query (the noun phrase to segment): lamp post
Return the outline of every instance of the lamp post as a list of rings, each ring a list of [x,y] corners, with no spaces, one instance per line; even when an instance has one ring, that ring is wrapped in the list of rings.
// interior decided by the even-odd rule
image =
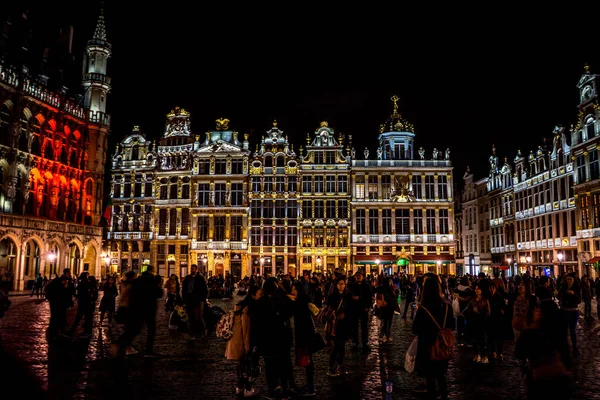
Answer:
[[[559,253],[558,252],[557,257],[559,261],[559,274],[558,274],[559,276],[561,272],[562,274],[562,261],[564,256],[563,253]]]
[[[511,257],[508,257],[507,259],[507,263],[509,267],[509,272],[510,270],[511,276],[513,274],[512,267],[511,263],[512,261]]]
[[[107,276],[109,274],[110,256],[108,252],[107,252],[104,257],[105,267],[105,272]],[[111,271],[110,271],[111,273],[113,272]]]
[[[320,256],[317,256],[316,260],[317,266],[317,271],[320,272],[321,270],[321,264],[322,260]]]
[[[526,258],[526,259],[528,266],[527,265],[528,271],[529,271],[531,267],[532,258],[529,254]]]
[[[378,257],[375,260],[375,261],[377,268],[377,273],[379,274],[380,272],[379,267],[380,261]]]
[[[438,274],[440,274],[441,264],[442,264],[441,260],[438,259],[437,262],[437,267],[436,274],[440,275]]]
[[[260,275],[263,276],[264,274],[263,268],[264,262],[265,261],[264,257],[260,257]]]
[[[56,255],[54,249],[48,254],[48,256],[47,257],[50,263],[50,277],[53,272],[55,273],[54,261],[56,260]]]

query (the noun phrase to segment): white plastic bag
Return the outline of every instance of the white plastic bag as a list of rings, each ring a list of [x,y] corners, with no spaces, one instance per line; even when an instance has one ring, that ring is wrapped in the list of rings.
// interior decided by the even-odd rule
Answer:
[[[460,304],[458,298],[454,298],[452,302],[452,307],[454,316],[456,317],[460,315],[461,313]]]
[[[413,373],[414,371],[416,356],[417,354],[418,336],[415,336],[410,344],[405,356],[405,361],[404,366],[405,370],[409,373]]]

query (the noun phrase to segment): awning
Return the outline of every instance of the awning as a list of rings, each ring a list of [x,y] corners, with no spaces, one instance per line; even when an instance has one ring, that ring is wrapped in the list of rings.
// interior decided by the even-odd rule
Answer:
[[[600,256],[599,256],[591,258],[589,261],[586,262],[589,264],[596,263],[600,261]]]
[[[379,260],[378,264],[382,265],[386,265],[395,264],[397,259],[397,256],[387,255],[378,256],[376,255],[358,255],[354,257],[354,264],[364,265],[377,264],[376,260]]]
[[[511,268],[507,265],[498,265],[493,268],[497,268],[501,270],[508,270]]]
[[[431,255],[414,255],[412,256],[413,262],[420,263],[432,264],[436,264],[438,260],[442,261],[443,263],[454,262],[455,260],[454,256],[450,255],[439,255],[433,254]]]

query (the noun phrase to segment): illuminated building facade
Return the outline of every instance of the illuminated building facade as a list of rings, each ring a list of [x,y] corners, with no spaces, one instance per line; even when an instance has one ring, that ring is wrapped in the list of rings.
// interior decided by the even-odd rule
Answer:
[[[145,263],[156,265],[158,274],[165,276],[175,273],[180,276],[187,275],[190,264],[197,264],[200,270],[212,276],[232,274],[239,279],[248,274],[248,175],[249,151],[247,138],[242,142],[238,140],[238,132],[229,129],[229,119],[219,119],[215,130],[207,132],[203,141],[191,132],[190,115],[185,109],[175,108],[167,117],[165,133],[158,143],[150,143],[136,127],[133,133],[121,142],[113,158],[112,181],[113,206],[110,238],[111,262],[120,272],[132,269],[139,272]]]
[[[475,276],[480,272],[488,273],[492,263],[488,245],[489,239],[489,218],[486,219],[486,215],[489,215],[489,208],[486,185],[489,179],[487,178],[476,180],[473,174],[468,169],[463,178],[463,187],[461,203],[462,203],[463,225],[461,231],[464,251],[463,256],[463,274],[470,274]]]
[[[434,148],[428,160],[422,146],[418,151],[419,158],[414,158],[414,127],[399,115],[397,103],[398,99],[395,95],[392,99],[394,105],[393,112],[388,120],[380,126],[379,143],[375,158],[370,158],[368,149],[364,149],[364,159],[357,159],[353,149],[352,154],[351,241],[354,269],[362,269],[369,273],[405,271],[412,274],[426,272],[455,273],[453,197],[453,179],[449,150],[443,153]]]
[[[253,155],[250,170],[250,207],[251,229],[251,271],[262,275],[266,272],[272,275],[283,273],[297,274],[298,209],[299,192],[298,187],[299,167],[297,157],[287,139],[274,121],[272,128],[266,132]]]
[[[598,94],[600,89],[600,75],[590,73],[588,66],[577,84],[580,94],[578,124],[571,133],[571,152],[574,163],[574,175],[576,211],[577,241],[578,259],[580,275],[587,274],[593,277],[598,276],[598,268],[600,268],[600,164],[600,106]]]
[[[300,172],[301,184],[299,242],[300,248],[299,252],[301,271],[333,271],[338,268],[340,272],[345,272],[351,264],[350,243],[350,191],[349,187],[350,169],[350,147],[344,155],[343,138],[340,134],[336,140],[334,132],[324,120],[315,131],[313,139],[308,133],[306,139],[306,153],[300,147]]]
[[[35,76],[19,61],[12,66],[6,57],[0,64],[0,273],[12,277],[14,290],[22,290],[30,285],[39,272],[51,279],[67,266],[76,274],[87,271],[96,276],[104,275],[105,265],[101,256],[102,242],[102,228],[98,227],[101,217],[105,155],[111,117],[106,112],[106,99],[111,86],[107,71],[107,61],[111,54],[111,46],[107,41],[104,20],[101,13],[92,39],[87,42],[84,59],[82,85],[86,93],[78,99],[68,96],[66,86],[53,93],[48,88],[48,76],[42,74]],[[28,48],[21,46],[20,50],[25,53]]]

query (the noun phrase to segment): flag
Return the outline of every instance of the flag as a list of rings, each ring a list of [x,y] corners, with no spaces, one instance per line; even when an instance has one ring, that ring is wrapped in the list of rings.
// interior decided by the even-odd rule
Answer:
[[[108,203],[105,209],[103,216],[107,221],[110,221],[112,208],[112,198],[109,198]]]

